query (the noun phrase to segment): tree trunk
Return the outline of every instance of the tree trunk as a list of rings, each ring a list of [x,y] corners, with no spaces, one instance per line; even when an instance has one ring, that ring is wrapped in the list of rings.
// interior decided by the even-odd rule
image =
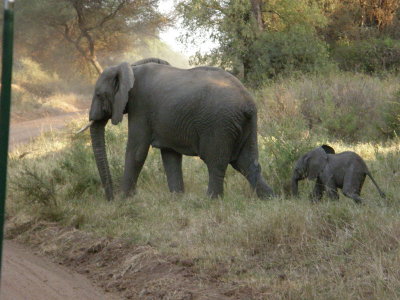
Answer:
[[[256,20],[258,28],[261,31],[263,31],[264,27],[265,27],[264,24],[262,17],[262,0],[251,0],[252,12]]]
[[[99,75],[103,72],[103,69],[98,61],[96,56],[92,57],[86,58],[94,67]]]
[[[250,61],[249,55],[245,55],[242,57],[243,73],[243,78],[245,82],[250,82],[249,78],[249,74],[251,73],[252,68],[251,63],[251,59]],[[248,48],[249,50],[249,47]]]

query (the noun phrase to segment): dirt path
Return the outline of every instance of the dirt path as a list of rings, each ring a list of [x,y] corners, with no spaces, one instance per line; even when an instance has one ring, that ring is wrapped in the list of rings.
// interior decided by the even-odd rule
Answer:
[[[39,135],[43,132],[52,130],[56,130],[60,129],[65,126],[66,122],[70,121],[78,117],[82,116],[85,112],[81,111],[79,112],[75,112],[69,113],[62,115],[56,116],[33,120],[16,123],[11,123],[9,143],[10,141],[10,151],[19,144],[29,142],[33,138]]]
[[[3,259],[2,278],[0,296],[1,300],[18,300],[27,299],[31,300],[54,299],[118,299],[117,297],[110,294],[106,294],[101,290],[93,286],[88,279],[77,273],[73,272],[62,266],[57,265],[45,258],[32,254],[32,251],[17,243],[12,241],[5,241],[3,251]],[[10,150],[18,144],[28,142],[34,137],[45,131],[62,128],[66,122],[83,114],[82,113],[75,113],[18,123],[11,125],[10,140]]]
[[[44,257],[40,257],[32,254],[29,250],[13,241],[5,241],[4,245],[2,282],[0,296],[1,300],[12,300],[27,299],[31,300],[72,299],[92,300],[97,299],[118,299],[110,295],[106,295],[100,289],[93,287],[89,280],[81,275],[71,271],[62,266],[56,265]]]

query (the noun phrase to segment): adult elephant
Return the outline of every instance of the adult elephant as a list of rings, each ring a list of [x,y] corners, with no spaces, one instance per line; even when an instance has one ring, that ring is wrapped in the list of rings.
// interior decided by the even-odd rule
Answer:
[[[124,63],[108,68],[102,73],[97,81],[89,115],[91,136],[94,155],[103,186],[108,200],[113,199],[113,188],[105,148],[104,130],[109,118],[114,126],[122,121],[124,112],[128,114],[128,133],[122,189],[126,197],[136,186],[137,180],[148,153],[150,145],[160,149],[170,192],[183,192],[184,188],[182,172],[182,155],[199,156],[207,165],[209,177],[208,196],[217,197],[223,194],[223,183],[226,170],[229,164],[245,176],[259,197],[266,197],[272,195],[272,191],[263,178],[258,160],[257,129],[257,109],[251,96],[238,79],[223,70],[212,67],[199,67],[185,70],[173,67],[166,62],[159,59],[146,59],[133,64]]]

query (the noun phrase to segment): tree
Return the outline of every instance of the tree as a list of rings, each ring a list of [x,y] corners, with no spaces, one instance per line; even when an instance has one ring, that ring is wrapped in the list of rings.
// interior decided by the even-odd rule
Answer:
[[[62,40],[72,46],[80,57],[98,73],[102,73],[102,67],[98,57],[99,53],[105,55],[114,50],[123,51],[133,46],[133,40],[139,36],[157,36],[159,29],[168,23],[168,19],[156,11],[158,0],[37,0],[22,0],[17,2],[21,12],[19,19],[24,27],[23,31],[28,31],[37,37],[40,26],[44,35],[39,37],[49,45],[56,41],[61,45]],[[19,40],[29,48],[28,42],[32,40],[24,33],[25,39]],[[34,45],[39,48],[43,45]]]
[[[330,44],[340,40],[346,40],[351,41],[372,38],[378,38],[387,35],[389,31],[398,32],[396,21],[400,7],[400,0],[318,0],[321,7],[324,7],[324,12],[328,19],[328,26],[322,33]]]
[[[253,67],[255,53],[260,53],[258,48],[263,46],[262,41],[266,41],[264,35],[276,32],[287,32],[296,27],[309,28],[308,32],[312,32],[316,27],[324,25],[326,21],[319,7],[307,0],[300,0],[296,1],[288,0],[271,1],[263,0],[181,0],[177,7],[178,14],[182,17],[184,26],[188,29],[188,34],[182,38],[186,43],[195,44],[205,35],[219,45],[215,50],[204,55],[197,53],[194,60],[195,63],[205,63],[218,65],[242,76],[245,81],[249,81]]]
[[[359,3],[361,11],[361,26],[375,26],[381,31],[386,27],[391,24],[393,20],[397,10],[400,5],[398,0],[359,0]]]

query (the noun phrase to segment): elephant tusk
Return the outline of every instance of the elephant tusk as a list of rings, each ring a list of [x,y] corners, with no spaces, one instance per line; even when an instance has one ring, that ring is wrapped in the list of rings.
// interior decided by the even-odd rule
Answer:
[[[78,131],[75,133],[78,134],[88,129],[94,122],[92,119],[89,123]]]

